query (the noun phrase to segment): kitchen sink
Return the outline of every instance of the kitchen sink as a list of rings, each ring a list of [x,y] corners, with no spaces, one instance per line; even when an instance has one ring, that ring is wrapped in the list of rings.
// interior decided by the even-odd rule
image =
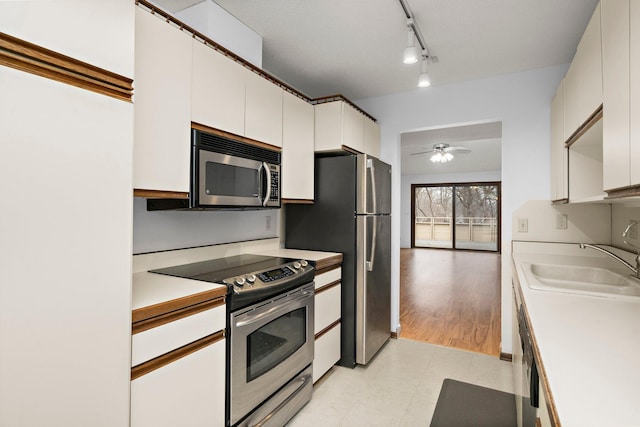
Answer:
[[[640,297],[640,281],[632,276],[605,268],[584,266],[548,264],[528,264],[528,268],[535,280],[528,280],[528,286],[533,289],[561,292],[587,294],[605,296],[627,296]]]

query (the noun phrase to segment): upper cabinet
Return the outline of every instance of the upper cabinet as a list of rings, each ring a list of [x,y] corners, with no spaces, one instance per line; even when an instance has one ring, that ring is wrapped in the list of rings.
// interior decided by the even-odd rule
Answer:
[[[635,2],[627,0],[602,0],[603,69],[604,101],[604,188],[610,192],[631,186],[637,186],[640,182],[640,125],[637,118],[640,111],[640,52],[640,6]]]
[[[602,68],[600,14],[600,4],[595,10],[593,15],[587,26],[576,51],[575,55],[564,80],[564,140],[569,139],[599,108],[602,103]]]
[[[135,116],[134,149],[134,174],[133,183],[135,189],[180,192],[189,192],[191,99],[192,51],[192,39],[191,35],[168,23],[160,17],[136,7],[135,64],[135,84],[134,107]]]
[[[282,107],[283,103],[283,89],[250,70],[246,70],[245,115],[245,137],[276,146],[282,148],[282,140],[283,132],[282,123],[283,111]]]
[[[551,200],[555,202],[568,201],[568,153],[564,143],[564,79],[560,84],[552,101],[551,108],[551,145],[550,149],[551,159]]]
[[[315,105],[315,151],[320,152],[341,150],[345,148],[362,153],[371,154],[375,156],[379,155],[379,130],[376,123],[348,103],[340,100],[320,103]]]
[[[193,66],[192,81],[191,114],[192,121],[204,125],[239,135],[245,135],[245,92],[246,80],[245,67],[208,46],[197,40],[193,40]]]
[[[282,169],[282,199],[295,200],[312,200],[314,196],[314,106],[302,99],[288,92],[283,93],[283,146],[281,171]]]

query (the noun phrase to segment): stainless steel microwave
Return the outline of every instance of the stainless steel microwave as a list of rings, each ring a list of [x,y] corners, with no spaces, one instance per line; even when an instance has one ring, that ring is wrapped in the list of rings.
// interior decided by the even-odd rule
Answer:
[[[253,209],[276,208],[281,207],[280,190],[280,152],[197,129],[191,129],[191,170],[189,200],[147,199],[147,210],[180,209]]]

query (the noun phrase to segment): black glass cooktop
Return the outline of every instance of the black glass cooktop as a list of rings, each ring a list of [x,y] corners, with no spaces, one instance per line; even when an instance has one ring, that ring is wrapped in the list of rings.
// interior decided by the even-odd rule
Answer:
[[[274,269],[293,260],[288,258],[244,254],[236,256],[210,260],[164,268],[152,270],[150,272],[183,278],[198,280],[214,283],[222,284],[224,279],[228,279],[246,274],[267,271]]]

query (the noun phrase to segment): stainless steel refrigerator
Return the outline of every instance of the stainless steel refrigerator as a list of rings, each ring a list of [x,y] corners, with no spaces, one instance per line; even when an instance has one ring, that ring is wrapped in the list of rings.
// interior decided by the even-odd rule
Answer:
[[[285,247],[292,248],[339,252],[343,253],[342,280],[341,360],[337,363],[343,366],[354,367],[356,363],[366,365],[390,337],[390,317],[391,189],[391,166],[376,158],[362,154],[352,155],[317,156],[315,162],[315,196],[313,205],[288,204],[285,209]]]

